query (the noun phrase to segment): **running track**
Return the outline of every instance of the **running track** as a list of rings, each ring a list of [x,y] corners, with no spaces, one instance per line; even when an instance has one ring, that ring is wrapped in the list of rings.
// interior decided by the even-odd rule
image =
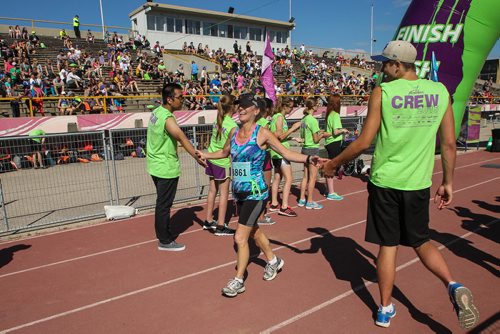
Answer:
[[[306,333],[461,333],[443,285],[427,272],[410,249],[400,248],[394,301],[398,312],[389,329],[381,329],[373,325],[373,312],[379,301],[373,260],[378,248],[363,241],[366,210],[366,182],[350,177],[336,182],[336,190],[346,198],[341,202],[322,201],[324,210],[307,210],[297,207],[298,218],[275,216],[278,224],[263,227],[277,254],[285,260],[285,267],[273,282],[262,281],[264,261],[259,256],[249,265],[246,292],[233,299],[221,297],[220,290],[235,273],[235,253],[231,237],[216,237],[201,229],[199,223],[204,217],[204,206],[183,207],[172,212],[174,230],[182,233],[178,240],[187,245],[187,250],[179,253],[157,251],[152,215],[0,243],[0,333]],[[474,293],[481,315],[480,330],[490,333],[500,332],[500,292],[498,288],[500,246],[500,154],[480,151],[458,156],[454,188],[454,201],[448,210],[439,211],[431,205],[431,227],[434,231],[433,238],[446,258],[456,280],[467,284]],[[434,177],[435,185],[441,181],[441,165],[437,160]]]

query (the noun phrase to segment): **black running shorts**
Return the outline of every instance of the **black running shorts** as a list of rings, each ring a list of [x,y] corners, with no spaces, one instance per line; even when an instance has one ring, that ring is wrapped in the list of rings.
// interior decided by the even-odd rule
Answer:
[[[429,223],[429,210],[430,188],[413,191],[406,191],[379,187],[369,182],[368,187],[369,198],[368,199],[368,209],[365,240],[382,246],[395,246],[400,245],[409,246],[415,248],[430,240]]]
[[[239,217],[238,223],[245,226],[252,227],[257,226],[257,222],[260,215],[266,208],[267,199],[265,200],[249,200],[237,201]]]

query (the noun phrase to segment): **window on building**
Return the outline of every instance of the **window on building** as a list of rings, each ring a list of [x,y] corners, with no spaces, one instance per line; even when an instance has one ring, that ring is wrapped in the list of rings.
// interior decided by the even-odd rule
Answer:
[[[161,16],[156,16],[156,29],[154,30],[161,31],[166,31],[165,26],[165,17]]]
[[[231,38],[233,38],[234,33],[233,32],[233,25],[228,25],[228,36],[226,37]]]
[[[149,15],[147,15],[147,29],[150,30],[155,30],[156,27],[155,22],[155,16]]]
[[[213,36],[217,37],[218,35],[218,27],[216,23],[212,22],[203,22],[203,35],[208,36]]]
[[[182,33],[183,31],[183,24],[182,19],[175,19],[175,28],[176,26],[175,32]]]
[[[166,31],[171,32],[175,32],[182,33],[182,21],[183,20],[174,18],[168,17],[166,19]]]
[[[275,43],[276,41],[276,32],[271,30],[270,32],[269,30],[269,35],[270,41],[271,43]]]
[[[200,35],[201,25],[201,21],[191,20],[186,19],[185,21],[186,29],[186,33],[189,34],[193,34]]]
[[[227,25],[225,24],[219,24],[219,37],[227,37]]]
[[[234,38],[239,39],[247,39],[247,34],[248,30],[247,27],[235,26],[234,27]]]
[[[262,39],[262,29],[258,28],[250,28],[249,30],[250,34],[250,38],[248,39],[256,41],[261,41]]]

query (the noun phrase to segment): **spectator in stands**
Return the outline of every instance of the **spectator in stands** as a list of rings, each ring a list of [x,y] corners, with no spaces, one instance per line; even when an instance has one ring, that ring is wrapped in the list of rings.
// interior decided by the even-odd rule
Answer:
[[[54,92],[58,97],[64,90],[64,82],[61,78],[60,76],[56,76],[52,82],[52,87],[54,88]]]
[[[22,29],[21,38],[24,40],[28,40],[28,31],[26,27],[23,27]]]
[[[69,37],[68,36],[66,32],[65,29],[61,29],[59,33],[59,37],[61,40],[65,40]]]
[[[162,90],[162,105],[153,111],[148,125],[147,138],[147,171],[152,177],[157,192],[157,196],[155,212],[155,224],[156,236],[158,239],[158,249],[168,251],[181,251],[185,249],[185,246],[176,242],[175,237],[170,229],[170,209],[174,200],[178,182],[181,171],[177,151],[178,141],[182,146],[201,166],[206,167],[205,161],[197,156],[194,148],[186,136],[177,124],[173,112],[180,109],[183,103],[182,86],[175,84],[166,84]]]
[[[89,28],[87,32],[86,39],[87,43],[94,43],[94,39],[95,39],[93,34],[92,33],[90,29]]]
[[[61,95],[64,97],[58,100],[57,109],[59,113],[59,115],[69,115],[73,114],[73,108],[71,105],[70,100],[66,98],[66,92],[62,90]]]
[[[75,15],[73,19],[73,27],[75,35],[76,38],[79,39],[81,38],[80,31],[80,25],[79,16],[77,15]]]
[[[13,117],[20,117],[20,105],[22,96],[18,93],[14,91],[12,96],[17,98],[10,101],[10,105]]]
[[[36,47],[39,45],[39,38],[36,34],[36,31],[32,31],[28,38],[31,43]]]
[[[250,41],[247,41],[246,46],[246,51],[248,54],[252,54],[252,51]]]
[[[15,36],[15,30],[13,26],[9,26],[9,37],[14,38],[15,38],[16,34]]]
[[[16,39],[20,39],[22,38],[21,27],[20,29],[19,25],[16,25],[14,29],[15,33],[15,37]]]
[[[66,78],[66,85],[68,85],[68,87],[75,86],[79,89],[82,82],[82,80],[77,74],[76,76],[76,71],[73,67],[70,72],[68,74]]]
[[[199,55],[203,55],[204,53],[204,51],[202,43],[199,43],[197,49],[197,54]]]
[[[43,98],[45,95],[40,86],[37,82],[34,85],[32,96],[33,95],[32,105],[33,113],[34,115],[37,111],[38,112],[42,115],[40,116],[46,116],[44,115],[43,102]]]
[[[191,63],[191,80],[196,81],[198,81],[198,67],[197,63],[193,60]]]

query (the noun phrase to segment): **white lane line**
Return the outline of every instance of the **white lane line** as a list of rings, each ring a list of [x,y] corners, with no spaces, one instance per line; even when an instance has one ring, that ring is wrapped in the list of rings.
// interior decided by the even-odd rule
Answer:
[[[127,293],[103,300],[77,308],[63,312],[44,318],[10,328],[1,331],[0,334],[7,333],[24,328],[72,314],[115,301],[145,292],[181,281],[186,279],[204,274],[222,268],[236,264],[236,261],[231,261],[226,263],[189,274],[137,290],[132,291]],[[355,226],[365,222],[365,219],[354,223],[331,230],[329,233],[335,232]],[[318,236],[316,235],[288,244],[293,245],[310,240]],[[272,249],[273,251],[277,251],[286,247],[287,246],[280,246]],[[258,257],[259,255],[252,256],[252,258]]]
[[[232,261],[223,264],[205,269],[204,270],[189,274],[154,285],[120,295],[70,310],[37,320],[1,331],[0,334],[6,333],[27,327],[78,312],[104,304],[131,296],[157,288],[161,287],[193,277],[197,276],[225,267],[236,264],[236,261]],[[367,220],[362,220],[328,231],[323,234],[332,233],[364,223]],[[480,185],[499,179],[499,177],[486,181],[457,190],[455,193],[463,191],[471,188]],[[291,245],[295,245],[315,238],[318,235],[312,236],[288,244]],[[344,293],[344,297],[340,298],[341,299],[362,288],[357,286],[354,290],[350,290]],[[285,246],[280,246],[273,249],[273,251],[277,251],[287,247]],[[366,287],[373,284],[371,281]],[[474,232],[468,232],[467,236]],[[329,302],[326,302],[320,305],[322,305]],[[257,257],[261,254],[254,256]],[[497,218],[494,222],[498,220]]]
[[[148,240],[137,243],[107,250],[93,253],[81,256],[59,261],[46,264],[17,271],[0,275],[0,279],[6,277],[31,271],[41,269],[74,261],[76,261],[101,255],[127,249],[146,244],[154,242],[158,242],[156,238],[154,239]],[[180,234],[183,236],[188,234],[195,233],[201,231],[205,231],[201,228],[190,231]],[[357,191],[343,195],[345,197],[353,195],[367,191],[365,190],[360,190],[362,191]],[[229,224],[237,222],[237,218],[227,223]],[[326,201],[326,199],[325,199],[316,202]]]
[[[266,329],[260,332],[262,334],[268,334],[285,327],[306,317],[331,305],[353,294],[359,290],[370,286],[376,283],[371,281],[365,281],[366,283],[358,285],[354,289],[348,290],[341,294],[333,298],[311,308],[299,314],[273,326]],[[440,251],[446,247],[458,241],[465,239],[471,235],[484,228],[479,226],[479,228],[464,234],[461,236],[454,239],[447,243],[438,247]],[[396,272],[406,268],[420,261],[418,257],[417,257],[401,265],[396,268]],[[488,226],[500,221],[500,219],[496,219],[483,225]]]
[[[0,279],[6,277],[31,271],[45,268],[57,265],[80,260],[97,256],[118,251],[138,246],[157,241],[156,239],[149,240],[129,245],[107,250],[93,253],[77,257],[59,261],[25,269],[13,272],[0,275]],[[351,196],[357,194],[366,192],[366,188],[362,190],[356,191],[343,195],[344,197]],[[199,232],[204,230],[200,228],[190,231],[186,232],[182,234],[183,236],[189,234]],[[465,168],[480,163],[484,163],[485,161],[483,161],[460,167],[458,168]],[[484,183],[479,183],[466,188],[461,189],[463,190],[468,189]],[[230,224],[238,221],[235,219],[231,221],[228,223]],[[487,183],[498,178],[496,178],[483,182]],[[326,199],[316,201],[321,202],[326,201]],[[491,160],[496,160],[494,159],[490,159],[486,161]],[[454,191],[455,193],[461,191]],[[438,172],[434,174],[442,173]]]
[[[35,239],[48,236],[64,233],[70,232],[78,230],[90,228],[107,224],[117,224],[126,222],[130,222],[130,220],[140,219],[148,216],[146,215],[144,216],[138,216],[134,217],[124,220],[112,222],[105,221],[85,226],[71,228],[59,231],[52,232],[43,234],[14,240],[10,240],[0,241],[0,245],[12,243],[29,240]],[[456,167],[455,166],[455,170],[464,168],[488,162],[500,159],[500,158],[493,158],[489,159],[462,166]],[[170,211],[175,212],[179,210],[188,208],[196,206],[200,206],[200,204],[191,204],[189,205],[175,208]],[[433,175],[437,175],[442,173],[442,171],[433,173]],[[294,182],[294,184],[298,184],[298,182]],[[470,152],[473,153],[478,153],[476,152]],[[182,235],[187,234],[186,232]],[[151,213],[147,215],[152,215]],[[363,190],[362,192],[367,190]],[[205,204],[201,204],[202,206]]]

